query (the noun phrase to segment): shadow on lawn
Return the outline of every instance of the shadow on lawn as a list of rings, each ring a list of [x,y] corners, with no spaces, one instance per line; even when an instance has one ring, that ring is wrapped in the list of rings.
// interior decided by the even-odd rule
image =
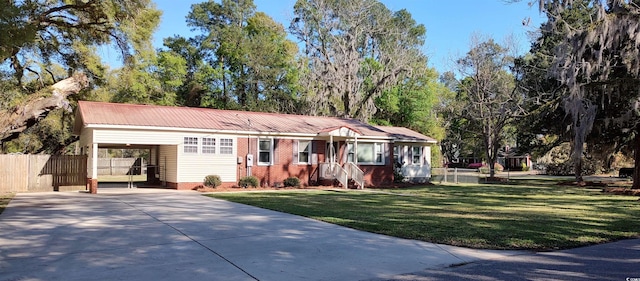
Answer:
[[[474,248],[553,250],[600,243],[637,236],[640,223],[636,218],[640,215],[640,208],[633,198],[603,195],[598,191],[571,187],[515,185],[432,185],[431,186],[386,190],[382,192],[354,192],[274,193],[245,196],[238,194],[215,196],[224,199],[309,217],[357,229],[399,237]]]

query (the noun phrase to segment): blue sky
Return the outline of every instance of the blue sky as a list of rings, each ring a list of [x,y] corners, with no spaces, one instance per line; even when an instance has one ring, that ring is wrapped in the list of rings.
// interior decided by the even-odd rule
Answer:
[[[510,35],[517,41],[520,54],[528,51],[530,46],[530,40],[527,33],[535,30],[546,19],[537,11],[537,6],[531,7],[526,4],[531,0],[521,0],[515,3],[508,3],[504,0],[458,0],[454,1],[432,0],[380,0],[392,11],[407,9],[418,23],[424,24],[427,30],[426,42],[423,51],[429,58],[429,66],[434,67],[441,73],[453,69],[452,61],[463,56],[469,49],[470,38],[473,33],[491,37],[500,42]],[[162,47],[162,39],[177,34],[188,37],[191,33],[185,22],[185,18],[189,11],[192,4],[203,2],[205,0],[154,0],[158,8],[163,11],[162,21],[154,36],[155,47]],[[293,15],[293,7],[296,0],[254,0],[258,10],[266,13],[287,28]],[[117,59],[115,53],[107,52],[107,60]],[[523,26],[522,21],[527,18],[531,18],[528,26]]]

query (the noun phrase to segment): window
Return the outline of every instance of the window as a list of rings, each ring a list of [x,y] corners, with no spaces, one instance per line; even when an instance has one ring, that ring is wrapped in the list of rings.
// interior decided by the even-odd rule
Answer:
[[[383,143],[360,143],[360,141],[357,145],[357,159],[358,163],[369,164],[383,164],[384,160]],[[347,154],[347,161],[353,162],[354,156],[354,144],[350,143],[347,146],[348,153]]]
[[[375,163],[381,163],[384,161],[383,152],[383,144],[381,143],[374,143],[374,147]]]
[[[394,165],[398,163],[399,163],[399,154],[400,148],[401,147],[393,145],[393,157]]]
[[[215,154],[216,152],[216,139],[214,138],[203,138],[202,141],[202,153],[205,154]]]
[[[354,162],[354,144],[352,143],[348,143],[347,146],[347,152],[348,150],[347,157],[347,162]]]
[[[311,141],[298,141],[298,163],[310,163],[311,147]]]
[[[259,140],[258,149],[258,164],[263,165],[268,165],[272,164],[273,144],[273,140],[271,139],[261,139]]]
[[[233,139],[221,138],[220,141],[220,154],[233,154]]]
[[[196,137],[184,137],[184,153],[198,153],[198,138]]]
[[[412,164],[415,165],[421,165],[422,163],[422,147],[420,146],[413,146],[412,149]]]

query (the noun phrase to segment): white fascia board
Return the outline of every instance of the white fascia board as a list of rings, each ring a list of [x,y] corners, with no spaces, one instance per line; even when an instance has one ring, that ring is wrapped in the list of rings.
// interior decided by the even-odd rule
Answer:
[[[408,143],[413,144],[417,143],[432,144],[436,144],[437,142],[438,141],[426,140],[417,140],[399,139],[395,139],[394,142],[397,143],[401,144],[404,143]]]
[[[236,135],[243,136],[279,136],[302,137],[307,137],[312,138],[318,135],[317,134],[305,133],[294,133],[272,132],[243,131],[233,130],[220,130],[210,129],[188,128],[166,127],[140,126],[111,125],[98,124],[89,124],[84,126],[85,128],[92,129],[102,129],[125,130],[133,130],[156,131],[188,132],[199,133],[207,133],[211,134],[215,133]]]
[[[127,130],[163,131],[184,132],[203,133],[207,133],[211,134],[215,133],[254,137],[275,137],[280,136],[294,139],[302,137],[304,138],[315,139],[319,136],[327,137],[316,133],[297,133],[275,132],[244,131],[234,130],[219,130],[211,129],[189,128],[165,127],[141,126],[119,125],[93,124],[88,124],[84,126],[84,128],[93,129],[104,129]],[[357,137],[358,141],[375,140],[380,140],[390,142],[394,142],[393,138],[386,136],[367,136],[361,135]],[[347,139],[356,139],[355,137]]]

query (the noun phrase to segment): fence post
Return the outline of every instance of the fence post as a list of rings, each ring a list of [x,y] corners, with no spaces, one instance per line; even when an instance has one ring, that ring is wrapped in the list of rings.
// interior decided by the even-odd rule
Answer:
[[[458,168],[454,168],[454,183],[456,183],[457,185],[458,181]]]
[[[447,179],[448,169],[446,166],[444,169],[444,176],[443,178],[445,183],[447,183]]]

